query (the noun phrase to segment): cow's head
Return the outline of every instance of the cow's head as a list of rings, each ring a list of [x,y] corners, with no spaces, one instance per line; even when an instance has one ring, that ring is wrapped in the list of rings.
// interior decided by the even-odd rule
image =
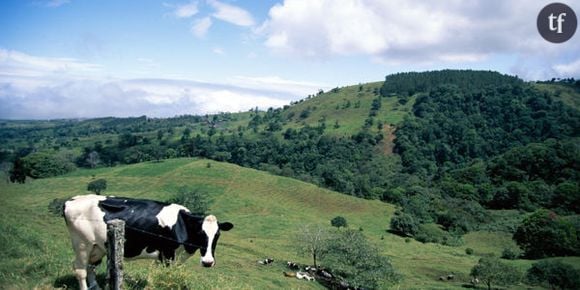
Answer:
[[[220,234],[221,231],[228,231],[234,227],[231,223],[227,222],[221,223],[218,222],[216,217],[212,215],[207,216],[204,218],[192,215],[189,211],[180,210],[180,217],[174,230],[177,240],[177,242],[183,245],[187,253],[192,254],[196,252],[199,248],[201,255],[201,264],[205,267],[211,267],[215,265],[215,251]]]
[[[210,215],[205,217],[202,223],[200,237],[201,245],[200,249],[201,257],[201,264],[205,267],[211,267],[215,265],[215,251],[220,234],[221,231],[228,231],[233,228],[233,224],[228,222],[220,223],[218,222],[216,216]]]

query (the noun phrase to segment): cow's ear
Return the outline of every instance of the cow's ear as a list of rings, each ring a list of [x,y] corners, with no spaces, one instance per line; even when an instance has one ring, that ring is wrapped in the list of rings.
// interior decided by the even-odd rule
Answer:
[[[220,230],[224,231],[228,231],[232,229],[235,226],[231,223],[229,222],[225,222],[223,223],[219,223],[219,226]]]
[[[176,223],[173,228],[175,235],[175,237],[179,243],[183,243],[187,241],[189,234],[188,235],[188,230],[189,216],[185,211],[181,210],[179,213],[179,216]]]

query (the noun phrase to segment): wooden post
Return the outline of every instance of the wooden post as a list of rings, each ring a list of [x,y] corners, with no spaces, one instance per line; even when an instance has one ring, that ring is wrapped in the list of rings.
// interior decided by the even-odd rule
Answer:
[[[123,273],[123,266],[125,226],[125,221],[117,219],[107,222],[107,279],[108,289],[117,290],[122,289]]]

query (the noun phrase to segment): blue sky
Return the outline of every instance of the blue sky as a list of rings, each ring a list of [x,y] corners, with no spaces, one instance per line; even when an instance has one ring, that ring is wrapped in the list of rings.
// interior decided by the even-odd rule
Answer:
[[[560,77],[580,77],[580,32],[563,44],[552,44],[542,39],[536,31],[536,18],[540,10],[551,1],[527,0],[434,1],[422,0],[291,0],[267,1],[197,0],[192,1],[82,0],[4,0],[0,7],[0,119],[35,119],[146,115],[154,117],[168,117],[184,114],[201,114],[282,106],[323,89],[381,80],[389,73],[454,68],[494,70],[532,80]],[[580,9],[579,2],[563,1],[578,13]]]

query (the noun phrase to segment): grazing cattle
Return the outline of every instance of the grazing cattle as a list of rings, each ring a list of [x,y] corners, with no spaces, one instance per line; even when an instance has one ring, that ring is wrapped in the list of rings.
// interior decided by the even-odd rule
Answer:
[[[296,272],[288,272],[284,271],[283,273],[285,277],[292,277],[290,278],[296,277]]]
[[[327,279],[329,279],[333,278],[332,274],[327,271],[323,269],[319,269],[316,273],[318,275],[323,277]]]
[[[294,262],[288,261],[287,263],[287,267],[290,269],[296,270],[299,269],[299,265],[298,264]]]
[[[258,263],[258,264],[263,265],[268,265],[273,263],[275,261],[271,258],[267,258],[263,260],[259,260]]]
[[[216,216],[197,217],[192,215],[187,208],[176,204],[169,204],[156,201],[94,195],[75,196],[65,203],[64,212],[65,219],[71,238],[73,249],[75,253],[74,270],[81,290],[87,290],[87,286],[98,288],[95,278],[94,267],[99,264],[106,253],[106,222],[115,219],[125,220],[125,233],[124,256],[128,258],[155,258],[167,263],[176,257],[176,250],[183,251],[186,256],[193,255],[199,248],[201,255],[201,264],[205,267],[211,267],[215,265],[215,250],[221,231],[228,231],[234,227],[230,222],[218,223]]]
[[[297,272],[296,274],[296,278],[299,279],[304,279],[308,281],[313,281],[316,279],[308,273],[306,272]]]
[[[318,270],[313,266],[306,266],[305,269],[306,271],[311,272],[315,272]]]

